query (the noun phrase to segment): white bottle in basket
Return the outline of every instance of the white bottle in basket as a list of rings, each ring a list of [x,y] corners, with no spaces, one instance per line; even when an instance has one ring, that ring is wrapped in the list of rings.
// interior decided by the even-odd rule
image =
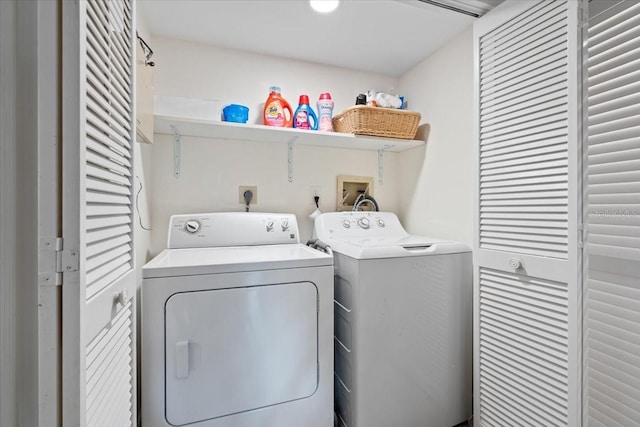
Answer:
[[[317,102],[318,122],[318,131],[333,132],[332,117],[332,113],[334,105],[334,102],[332,101],[330,93],[321,93],[319,99]]]

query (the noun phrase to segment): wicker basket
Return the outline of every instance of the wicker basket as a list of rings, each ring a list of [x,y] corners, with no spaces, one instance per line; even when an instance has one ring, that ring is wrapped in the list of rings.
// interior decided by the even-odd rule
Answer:
[[[348,108],[339,114],[335,116],[332,120],[334,131],[338,132],[374,136],[404,139],[412,139],[415,137],[421,116],[420,113],[402,110],[361,105],[357,105]]]

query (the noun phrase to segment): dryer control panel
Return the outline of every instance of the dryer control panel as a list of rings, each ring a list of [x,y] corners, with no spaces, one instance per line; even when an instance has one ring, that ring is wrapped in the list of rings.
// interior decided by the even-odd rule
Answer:
[[[171,217],[169,224],[167,249],[233,246],[247,246],[277,244],[300,244],[297,220],[294,214],[243,212],[221,212],[212,213],[177,215]]]

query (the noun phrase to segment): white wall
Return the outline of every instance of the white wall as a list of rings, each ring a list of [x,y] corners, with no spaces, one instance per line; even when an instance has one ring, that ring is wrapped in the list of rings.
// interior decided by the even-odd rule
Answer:
[[[247,105],[250,109],[249,123],[262,123],[261,118],[263,105],[268,95],[269,86],[281,86],[282,94],[295,110],[300,94],[307,94],[314,108],[320,93],[330,92],[335,103],[334,114],[354,104],[357,94],[370,89],[388,90],[392,88],[397,88],[398,82],[396,78],[306,62],[256,54],[167,38],[154,37],[152,46],[156,65],[154,72],[154,94],[220,100],[224,105],[232,103]]]
[[[134,148],[134,202],[136,207],[136,211],[134,216],[135,250],[135,262],[137,267],[140,267],[151,259],[150,252],[151,231],[149,229],[151,225],[150,192],[151,193],[152,182],[151,171],[153,166],[152,153],[153,146],[145,143],[135,143]],[[150,42],[151,35],[146,24],[144,15],[141,13],[144,9],[138,1],[136,4],[136,27],[138,33],[145,41]],[[137,268],[137,281],[140,285],[142,279],[141,270]],[[145,65],[137,62],[136,67],[144,67]]]
[[[165,38],[153,38],[154,59],[157,65],[154,71],[154,90],[156,94],[220,100],[221,104],[240,103],[250,107],[250,123],[260,123],[260,116],[269,85],[280,85],[283,93],[295,109],[299,93],[308,93],[313,104],[321,92],[330,91],[335,101],[334,114],[353,104],[356,94],[371,89],[394,89],[407,96],[410,109],[422,113],[422,123],[430,123],[431,129],[427,145],[400,154],[386,153],[385,158],[385,178],[383,186],[377,183],[377,161],[375,152],[296,146],[293,184],[286,180],[286,144],[262,144],[233,141],[220,141],[183,137],[182,178],[174,179],[172,173],[173,142],[171,137],[156,134],[153,150],[153,188],[151,192],[152,231],[151,254],[155,254],[165,247],[167,221],[172,213],[243,210],[237,201],[239,185],[258,185],[258,205],[251,207],[257,211],[288,211],[296,214],[301,225],[303,240],[310,236],[312,225],[307,217],[313,208],[309,199],[309,185],[322,185],[321,210],[335,211],[336,176],[340,174],[371,176],[375,179],[374,195],[383,209],[398,212],[409,232],[460,241],[473,245],[473,144],[472,121],[473,91],[473,53],[471,26],[399,79],[303,62],[254,54]]]
[[[399,161],[404,166],[399,169],[400,201],[399,211],[406,228],[413,233],[460,241],[473,246],[473,154],[474,150],[473,123],[473,52],[472,26],[463,32],[400,78],[399,91],[410,95],[410,109],[422,112],[422,122],[432,126],[426,147],[400,153]]]
[[[134,259],[136,271],[136,282],[138,287],[137,296],[137,308],[136,313],[137,319],[137,361],[138,365],[137,374],[137,385],[141,386],[141,371],[140,366],[141,356],[141,298],[140,291],[142,283],[142,266],[151,259],[151,216],[150,195],[152,184],[151,171],[153,167],[152,153],[153,145],[137,142],[133,146],[134,163],[133,167],[134,173],[134,183],[133,187],[134,195],[134,205],[136,209],[134,216]],[[150,42],[151,36],[146,23],[141,2],[136,2],[136,29],[138,33],[145,41]],[[145,67],[143,63],[136,61],[136,67]],[[138,389],[138,401],[140,401],[140,393]],[[138,410],[138,418],[142,412]]]
[[[377,183],[377,152],[369,151],[299,146],[294,147],[294,183],[287,181],[287,140],[280,143],[263,143],[182,137],[182,175],[180,179],[173,178],[173,137],[155,134],[154,138],[151,199],[152,221],[152,255],[165,248],[168,221],[171,214],[219,211],[242,211],[245,207],[238,203],[238,185],[258,185],[258,204],[252,207],[253,211],[291,212],[296,214],[301,228],[301,240],[305,241],[311,236],[312,226],[308,216],[314,209],[308,187],[318,185],[322,187],[320,205],[322,211],[335,211],[337,175],[369,176],[374,178],[374,196],[383,210],[397,211],[399,205],[398,188],[398,153],[385,153],[384,184]],[[308,94],[313,105],[321,92],[330,91],[334,100],[336,113],[353,104],[357,94],[370,89],[388,90],[397,87],[398,81],[391,77],[248,53],[164,38],[154,38],[152,44],[156,66],[154,70],[154,92],[158,95],[166,95],[220,100],[223,104],[238,103],[250,106],[250,123],[259,122],[263,104],[268,95],[269,86],[280,85],[283,96],[296,108],[299,94]]]

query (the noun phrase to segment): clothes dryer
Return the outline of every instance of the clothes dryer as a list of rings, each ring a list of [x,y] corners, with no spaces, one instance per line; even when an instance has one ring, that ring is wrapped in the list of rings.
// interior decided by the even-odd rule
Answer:
[[[466,421],[471,415],[472,403],[472,262],[470,249],[464,244],[411,235],[405,231],[395,214],[386,212],[324,213],[315,219],[315,237],[333,249],[335,268],[335,385],[335,404],[341,427],[447,427]]]
[[[142,425],[151,427],[172,426],[213,427],[329,427],[333,425],[333,265],[331,256],[299,243],[299,232],[295,216],[290,214],[247,213],[213,213],[173,216],[170,220],[167,249],[143,267],[142,302]]]

